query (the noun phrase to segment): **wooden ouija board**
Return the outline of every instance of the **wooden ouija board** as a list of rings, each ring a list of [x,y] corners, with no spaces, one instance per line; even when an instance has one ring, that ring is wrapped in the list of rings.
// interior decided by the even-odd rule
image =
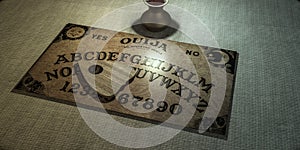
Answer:
[[[234,51],[214,48],[179,42],[159,39],[152,39],[137,35],[73,24],[67,24],[30,69],[18,83],[12,91],[33,96],[95,110],[105,110],[109,113],[158,124],[164,122],[172,127],[180,127],[188,131],[199,133],[199,128],[204,126],[205,130],[204,134],[226,139],[228,131],[238,54]],[[176,116],[173,120],[168,118]]]

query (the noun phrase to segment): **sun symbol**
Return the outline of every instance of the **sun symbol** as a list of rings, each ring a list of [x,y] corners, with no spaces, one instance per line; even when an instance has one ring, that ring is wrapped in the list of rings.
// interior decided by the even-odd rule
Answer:
[[[72,39],[76,39],[81,37],[85,34],[85,30],[83,28],[79,27],[73,27],[66,32],[67,37],[71,38]]]

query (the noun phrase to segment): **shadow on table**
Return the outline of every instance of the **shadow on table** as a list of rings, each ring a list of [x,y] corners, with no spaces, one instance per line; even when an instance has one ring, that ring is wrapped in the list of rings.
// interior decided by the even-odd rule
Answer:
[[[172,20],[171,24],[165,29],[162,31],[156,32],[152,32],[145,28],[141,22],[140,19],[138,20],[136,20],[131,27],[137,34],[147,37],[151,38],[162,39],[166,38],[176,33],[178,30],[180,26],[176,21]]]

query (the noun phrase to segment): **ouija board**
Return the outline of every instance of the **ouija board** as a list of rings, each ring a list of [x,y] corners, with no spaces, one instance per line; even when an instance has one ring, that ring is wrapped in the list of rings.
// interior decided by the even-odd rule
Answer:
[[[18,83],[12,91],[15,92],[54,101],[94,110],[104,110],[108,113],[158,124],[165,122],[172,127],[179,127],[189,131],[226,139],[228,132],[238,54],[234,51],[160,39],[154,39],[132,34],[73,24],[67,24],[40,57]]]

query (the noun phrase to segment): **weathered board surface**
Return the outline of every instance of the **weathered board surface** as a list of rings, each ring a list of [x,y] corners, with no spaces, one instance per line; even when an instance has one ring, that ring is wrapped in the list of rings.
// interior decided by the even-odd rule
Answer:
[[[184,125],[184,129],[190,131],[198,133],[200,123],[210,125],[204,134],[226,139],[229,124],[234,84],[238,55],[235,51],[219,49],[179,42],[146,38],[142,36],[73,24],[67,24],[16,86],[13,90],[15,92],[73,105],[90,109],[99,108],[113,114],[149,122],[158,123],[164,122],[173,127],[180,127]],[[217,115],[206,115],[209,109]],[[175,119],[168,119],[175,115]],[[191,117],[187,120],[183,119]]]

